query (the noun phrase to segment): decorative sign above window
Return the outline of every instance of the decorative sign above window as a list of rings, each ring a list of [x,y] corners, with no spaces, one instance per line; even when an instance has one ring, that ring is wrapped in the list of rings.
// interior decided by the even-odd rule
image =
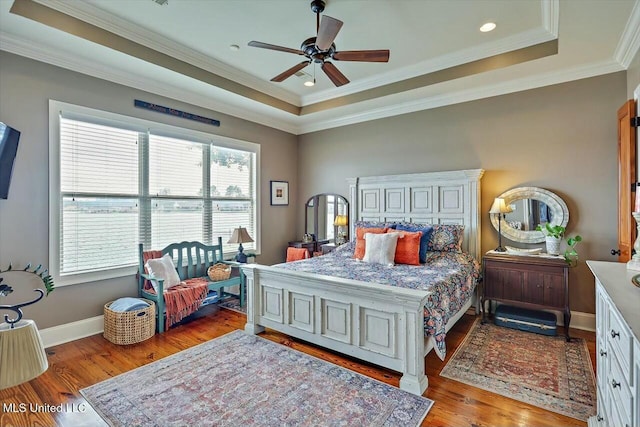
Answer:
[[[166,114],[187,119],[192,120],[219,127],[220,125],[220,121],[213,119],[197,115],[182,111],[159,105],[150,103],[145,101],[138,100],[134,100],[134,106],[139,108],[143,108]]]

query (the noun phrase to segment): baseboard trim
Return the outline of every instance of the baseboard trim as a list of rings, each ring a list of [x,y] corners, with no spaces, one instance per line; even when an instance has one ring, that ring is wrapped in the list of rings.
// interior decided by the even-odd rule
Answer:
[[[102,333],[104,330],[104,315],[98,316],[53,327],[40,330],[40,334],[45,348],[65,343],[93,335]],[[595,332],[595,314],[582,312],[572,311],[571,324],[571,328]],[[564,326],[562,312],[554,311],[558,319],[558,326]],[[470,308],[468,314],[474,314],[476,309]]]
[[[104,329],[104,315],[94,317],[72,322],[40,330],[40,334],[45,348],[46,348],[83,338],[93,335],[102,333]]]
[[[573,328],[593,332],[595,332],[595,328],[596,324],[595,314],[591,313],[586,313],[582,312],[572,311],[571,314],[570,327]],[[558,325],[564,326],[562,312],[556,312],[558,319]]]

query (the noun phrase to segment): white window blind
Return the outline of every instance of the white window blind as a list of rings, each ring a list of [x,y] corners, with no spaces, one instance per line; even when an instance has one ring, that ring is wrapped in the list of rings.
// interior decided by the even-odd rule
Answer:
[[[244,249],[250,251],[256,249],[254,211],[252,201],[254,192],[252,174],[251,172],[254,168],[254,154],[234,149],[211,146],[210,162],[212,223],[212,231],[214,236],[222,236],[223,244],[225,251],[232,251],[237,250],[238,244],[227,244],[234,228],[245,227],[255,242],[243,243]]]
[[[60,180],[62,207],[60,218],[60,272],[75,273],[130,265],[136,261],[136,245],[138,238],[138,132],[85,122],[60,118]]]
[[[52,247],[58,277],[75,276],[104,271],[138,265],[138,243],[143,243],[145,250],[160,249],[171,243],[194,240],[208,244],[217,243],[218,236],[222,237],[225,251],[231,256],[237,249],[237,244],[226,244],[235,227],[244,226],[255,241],[242,245],[249,250],[257,250],[259,239],[257,232],[257,145],[220,137],[220,145],[208,134],[208,141],[198,132],[155,124],[121,116],[116,120],[108,120],[94,110],[96,116],[71,110],[70,114],[51,115],[52,120],[58,120],[51,128],[59,131],[59,153],[52,149],[53,182],[59,182],[57,200],[52,206],[56,211],[52,218],[58,218],[58,228],[52,227],[53,240],[60,243]]]

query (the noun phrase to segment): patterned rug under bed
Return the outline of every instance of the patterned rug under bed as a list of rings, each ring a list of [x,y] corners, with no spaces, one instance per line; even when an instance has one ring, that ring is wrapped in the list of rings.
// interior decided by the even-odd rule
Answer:
[[[596,412],[596,395],[595,378],[588,348],[584,338],[573,338],[567,343],[564,336],[547,336],[501,327],[488,322],[482,325],[479,318],[439,375],[479,388],[555,412],[584,421]]]

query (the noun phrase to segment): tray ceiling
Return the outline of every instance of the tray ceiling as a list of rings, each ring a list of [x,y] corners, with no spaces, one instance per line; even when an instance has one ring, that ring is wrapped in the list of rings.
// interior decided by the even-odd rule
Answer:
[[[299,55],[250,47],[246,44],[253,39],[299,50],[302,40],[315,35],[316,19],[306,0],[170,0],[163,6],[152,0],[88,0],[83,2],[54,0],[0,0],[0,49],[198,105],[298,134],[387,116],[618,71],[626,69],[640,46],[640,9],[639,0],[530,0],[514,1],[492,0],[328,0],[324,13],[345,22],[335,41],[338,50],[390,49],[389,63],[333,62],[351,82],[337,89],[317,66],[303,68],[305,75],[291,77],[279,84],[268,80],[303,60]],[[497,28],[488,34],[478,31],[484,22],[496,22]],[[315,74],[316,86],[308,87],[302,83]]]

